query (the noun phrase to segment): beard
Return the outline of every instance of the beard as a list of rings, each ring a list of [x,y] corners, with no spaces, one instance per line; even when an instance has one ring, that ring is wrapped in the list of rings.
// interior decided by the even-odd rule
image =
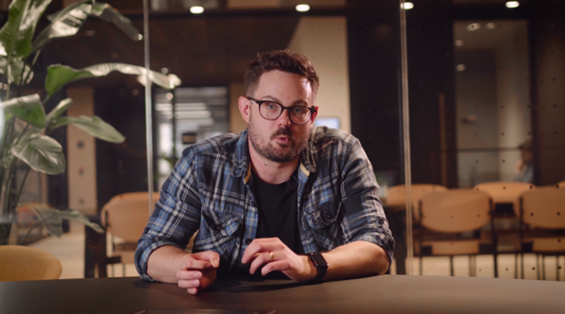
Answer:
[[[251,144],[257,153],[266,158],[274,162],[284,163],[293,160],[299,156],[302,150],[306,148],[310,134],[307,133],[302,136],[297,138],[291,131],[289,126],[281,127],[265,140],[265,135],[256,128],[251,117],[250,118],[248,129],[248,134]],[[274,144],[270,141],[281,135],[287,136],[289,140],[288,144],[279,144],[281,143]]]

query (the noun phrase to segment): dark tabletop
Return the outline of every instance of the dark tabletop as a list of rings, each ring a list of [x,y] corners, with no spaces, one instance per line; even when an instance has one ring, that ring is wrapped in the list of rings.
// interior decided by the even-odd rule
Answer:
[[[186,291],[172,284],[148,283],[134,277],[119,278],[79,279],[19,282],[0,282],[0,314],[39,313],[75,314],[92,313],[112,313],[127,314],[147,310],[179,310],[202,309],[220,309],[236,311],[260,311],[264,313],[274,310],[278,313],[488,313],[565,313],[565,282],[555,282],[524,280],[417,276],[386,275],[365,278],[306,285],[289,281],[278,281],[274,280],[258,282],[242,281],[234,278],[217,280],[210,288],[196,296],[188,295]]]

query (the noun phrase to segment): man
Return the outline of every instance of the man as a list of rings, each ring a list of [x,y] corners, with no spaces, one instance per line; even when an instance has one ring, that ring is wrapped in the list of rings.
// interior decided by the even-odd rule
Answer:
[[[266,275],[280,272],[295,281],[324,280],[356,277],[384,273],[390,265],[394,244],[377,192],[378,188],[371,165],[358,140],[342,131],[312,126],[318,111],[314,104],[319,83],[317,74],[306,57],[286,51],[275,51],[261,54],[251,64],[244,77],[247,96],[238,99],[239,109],[249,128],[239,134],[229,134],[213,138],[188,147],[163,186],[160,199],[138,244],[135,260],[138,271],[143,279],[177,284],[192,294],[196,294],[215,280],[217,271]],[[192,254],[184,251],[189,239],[198,230]]]

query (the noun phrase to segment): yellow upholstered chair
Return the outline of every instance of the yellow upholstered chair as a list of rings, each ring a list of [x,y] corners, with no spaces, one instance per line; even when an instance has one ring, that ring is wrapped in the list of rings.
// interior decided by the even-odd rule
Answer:
[[[565,186],[565,181],[562,181],[557,184],[559,186],[557,187],[564,188]]]
[[[446,187],[441,185],[431,184],[411,184],[411,194],[413,217],[415,222],[419,221],[420,216],[419,214],[418,203],[421,197],[425,194],[430,192],[439,191],[446,191],[449,189]],[[387,208],[391,208],[400,210],[404,210],[406,205],[406,185],[398,185],[392,187],[388,189],[385,205]]]
[[[56,257],[49,253],[36,248],[13,245],[0,246],[0,281],[18,281],[39,280],[58,279],[62,272],[62,266],[60,262]]]
[[[565,230],[565,187],[553,186],[548,186],[544,187],[538,187],[533,190],[525,192],[520,196],[520,212],[518,214],[521,218],[520,239],[524,242],[524,224],[543,229],[556,230]],[[542,255],[543,277],[545,280],[545,255],[554,255],[565,254],[565,236],[559,235],[554,236],[537,237],[527,240],[532,242],[532,252]],[[557,264],[556,271],[557,280],[559,280],[559,267]],[[522,255],[522,278],[524,278],[523,253]],[[540,269],[538,264],[538,280]]]
[[[489,182],[476,185],[473,189],[488,193],[491,197],[494,204],[493,214],[496,223],[497,219],[504,219],[503,227],[497,228],[497,243],[502,244],[503,250],[507,253],[513,253],[515,256],[514,278],[518,278],[518,254],[520,250],[521,243],[518,234],[518,215],[511,217],[518,211],[519,205],[519,195],[525,192],[536,188],[534,184],[522,182]],[[495,248],[498,253],[499,248]]]
[[[126,193],[115,196],[103,207],[101,214],[102,225],[110,235],[111,249],[108,253],[109,257],[109,264],[121,263],[123,267],[123,274],[125,274],[125,264],[133,264],[135,251],[138,241],[141,236],[149,218],[148,192],[135,192],[131,193]],[[159,192],[153,193],[153,204],[152,209],[159,199]]]
[[[470,231],[478,230],[490,221],[492,223],[491,217],[492,203],[490,195],[483,192],[466,189],[464,190],[453,190],[433,192],[427,193],[421,196],[419,203],[420,212],[420,229],[424,228],[445,235],[449,234],[448,239],[425,240],[423,232],[420,232],[420,246],[431,247],[431,255],[446,255],[450,257],[450,262],[451,274],[453,277],[453,255],[469,255],[469,272],[471,276],[475,276],[474,266],[471,267],[474,261],[474,256],[480,252],[480,239],[469,238],[461,237],[459,234]],[[420,274],[422,274],[422,258],[420,258]],[[496,266],[496,255],[495,258],[495,276],[497,275]]]

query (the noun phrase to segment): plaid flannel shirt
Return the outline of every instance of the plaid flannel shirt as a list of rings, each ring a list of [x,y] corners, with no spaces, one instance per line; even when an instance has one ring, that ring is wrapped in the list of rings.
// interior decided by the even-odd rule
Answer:
[[[185,149],[181,158],[162,187],[160,198],[140,240],[135,255],[136,268],[144,280],[153,280],[147,273],[147,264],[150,254],[160,246],[170,245],[184,249],[195,232],[199,230],[194,243],[193,252],[212,250],[220,255],[220,271],[246,271],[250,266],[241,264],[242,253],[256,236],[258,221],[258,211],[253,193],[247,132],[247,130],[239,134],[227,134],[197,143]],[[378,187],[371,164],[357,139],[343,131],[322,127],[312,128],[308,146],[301,154],[298,178],[297,217],[304,253],[329,251],[341,245],[356,241],[367,241],[383,247],[392,262],[394,242],[381,202],[377,196]]]

